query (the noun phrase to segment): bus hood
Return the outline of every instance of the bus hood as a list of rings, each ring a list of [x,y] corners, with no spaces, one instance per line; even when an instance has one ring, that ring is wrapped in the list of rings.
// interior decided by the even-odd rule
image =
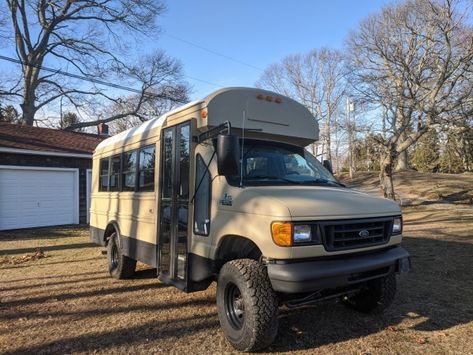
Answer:
[[[338,219],[343,218],[371,217],[401,214],[400,206],[394,201],[369,195],[352,189],[323,186],[265,186],[261,187],[256,187],[246,188],[262,198],[260,206],[275,204],[276,201],[287,208],[292,218]]]

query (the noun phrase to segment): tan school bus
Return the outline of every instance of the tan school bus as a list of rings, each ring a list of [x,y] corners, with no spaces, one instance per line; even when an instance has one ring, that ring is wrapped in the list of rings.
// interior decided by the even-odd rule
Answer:
[[[90,217],[91,240],[107,247],[108,265],[111,276],[119,279],[133,276],[137,260],[156,267],[158,280],[188,292],[203,290],[216,280],[218,316],[226,338],[238,350],[253,351],[270,345],[278,333],[278,306],[299,307],[330,298],[339,299],[350,308],[364,312],[382,311],[392,302],[396,288],[396,274],[410,270],[410,256],[400,245],[402,238],[402,220],[400,207],[392,201],[375,197],[347,188],[333,177],[329,162],[321,163],[304,148],[318,139],[317,121],[304,106],[287,97],[265,90],[249,88],[228,88],[217,91],[200,101],[193,102],[103,141],[96,149],[93,159],[93,178]]]

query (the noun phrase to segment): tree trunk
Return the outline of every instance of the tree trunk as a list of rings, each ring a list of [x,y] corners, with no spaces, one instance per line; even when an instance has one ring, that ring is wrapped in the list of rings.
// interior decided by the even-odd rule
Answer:
[[[39,73],[39,68],[35,67],[24,66],[23,70],[24,74],[24,82],[23,97],[23,101],[20,106],[22,109],[22,123],[29,126],[33,126],[35,113],[37,112],[37,107],[35,106],[36,96],[36,84],[32,84],[37,80]],[[41,65],[42,61],[41,61],[36,65]]]
[[[34,103],[34,99],[25,95],[25,97],[22,104],[20,105],[22,109],[22,123],[29,126],[33,126],[34,122],[34,117],[36,112],[36,108]]]
[[[392,155],[390,152],[386,152],[387,155],[381,158],[380,165],[380,175],[379,173],[380,182],[384,197],[389,199],[396,200],[395,195],[393,181],[392,173],[393,163]]]
[[[409,163],[409,159],[407,150],[402,151],[404,152],[399,153],[396,167],[395,171],[405,171],[410,169]]]
[[[325,140],[326,146],[326,152],[325,159],[330,161],[332,160],[331,147],[331,128],[330,124],[331,122],[330,115],[329,115],[325,123],[325,127],[326,141]]]

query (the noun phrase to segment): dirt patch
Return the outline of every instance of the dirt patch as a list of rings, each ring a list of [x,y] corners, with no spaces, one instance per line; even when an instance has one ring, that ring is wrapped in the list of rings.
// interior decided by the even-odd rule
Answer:
[[[123,281],[112,280],[108,275],[102,249],[89,243],[87,228],[50,228],[34,232],[34,239],[28,231],[0,234],[0,256],[14,257],[33,252],[39,247],[49,256],[17,265],[5,264],[0,266],[0,353],[92,353],[115,354],[135,353],[218,354],[235,352],[225,340],[218,322],[215,303],[215,284],[203,292],[188,294],[159,283],[156,279],[156,271],[141,264],[135,278]],[[405,246],[412,255],[413,273],[399,278],[397,297],[392,307],[382,316],[361,315],[331,301],[312,307],[291,311],[281,308],[279,336],[267,352],[288,352],[312,354],[439,354],[450,353],[473,354],[473,269],[470,264],[473,253],[473,213],[468,209],[428,205],[405,209]]]
[[[404,205],[419,205],[435,203],[460,204],[473,206],[473,173],[455,174],[421,173],[414,171],[396,172],[393,177],[397,199]],[[347,173],[339,176],[340,180],[349,186],[379,195],[381,195],[378,172],[357,172],[354,178],[350,179]]]

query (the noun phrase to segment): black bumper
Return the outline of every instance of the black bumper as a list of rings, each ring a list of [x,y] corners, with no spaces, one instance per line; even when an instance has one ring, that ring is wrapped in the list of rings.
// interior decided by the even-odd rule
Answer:
[[[269,263],[267,266],[268,274],[274,290],[279,292],[288,293],[295,293],[312,292],[323,289],[347,286],[387,275],[394,272],[407,272],[410,268],[410,260],[409,253],[403,248],[398,246],[392,248],[368,254],[345,256],[339,256],[332,258],[312,261],[292,262],[282,262]]]

